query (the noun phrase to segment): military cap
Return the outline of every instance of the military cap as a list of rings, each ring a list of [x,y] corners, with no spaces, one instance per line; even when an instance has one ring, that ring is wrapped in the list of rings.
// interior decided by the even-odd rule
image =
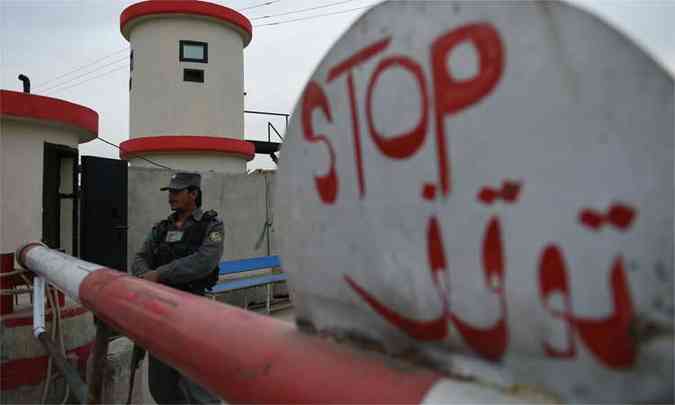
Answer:
[[[201,176],[199,173],[187,172],[177,172],[172,175],[169,185],[160,189],[161,191],[172,190],[182,190],[187,188],[193,186],[197,188],[201,188]]]

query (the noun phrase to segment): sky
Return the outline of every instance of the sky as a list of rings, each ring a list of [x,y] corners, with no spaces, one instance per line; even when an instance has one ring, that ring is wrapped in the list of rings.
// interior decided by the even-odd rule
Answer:
[[[21,83],[16,77],[21,73],[30,76],[33,93],[63,99],[92,108],[99,113],[99,138],[118,144],[129,138],[128,43],[119,32],[119,16],[124,9],[138,0],[0,0],[0,88],[21,91]],[[318,64],[334,43],[366,10],[381,1],[377,0],[234,0],[230,1],[211,1],[239,11],[250,19],[254,26],[253,40],[244,51],[245,109],[269,111],[290,114],[305,84]],[[675,76],[675,34],[669,26],[675,19],[675,0],[573,0],[569,2],[601,17],[636,41]],[[284,119],[246,114],[245,119],[245,139],[267,140],[267,122],[271,123],[283,135],[285,126]],[[119,158],[118,150],[98,139],[80,146],[80,154]],[[249,170],[259,168],[274,169],[275,165],[268,156],[257,156],[248,166]]]

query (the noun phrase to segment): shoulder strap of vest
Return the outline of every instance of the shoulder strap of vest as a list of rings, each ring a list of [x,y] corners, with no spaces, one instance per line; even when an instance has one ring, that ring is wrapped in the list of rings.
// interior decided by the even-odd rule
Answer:
[[[196,221],[193,226],[195,232],[198,236],[198,239],[200,242],[204,240],[206,231],[207,228],[211,221],[217,217],[217,212],[213,210],[210,210],[203,213],[200,221]]]
[[[204,212],[202,216],[202,221],[210,221],[216,218],[217,218],[218,215],[216,211],[212,210],[207,210],[209,211]]]
[[[168,219],[164,219],[156,224],[153,228],[154,236],[160,240],[163,239],[168,230],[170,224]]]

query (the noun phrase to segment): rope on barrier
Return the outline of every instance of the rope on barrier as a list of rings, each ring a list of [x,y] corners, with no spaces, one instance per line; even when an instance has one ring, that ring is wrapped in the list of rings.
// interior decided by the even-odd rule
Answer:
[[[50,283],[46,293],[51,313],[55,315],[50,323],[50,332],[52,341],[58,340],[61,354],[66,358],[66,354],[62,322],[62,315],[60,307],[57,303],[58,299],[57,295],[59,290]],[[16,285],[20,288],[0,289],[0,296],[5,296],[10,295],[17,296],[25,294],[31,294],[33,290],[30,279],[26,276],[31,271],[24,269],[16,269],[10,272],[0,273],[0,278],[7,277],[18,276],[24,285]],[[47,397],[52,380],[59,375],[52,375],[53,365],[53,358],[50,354],[48,361],[46,378],[42,389],[41,400],[42,405],[46,402]],[[63,400],[59,403],[64,404],[68,401],[70,395],[70,388],[66,383],[66,391]]]

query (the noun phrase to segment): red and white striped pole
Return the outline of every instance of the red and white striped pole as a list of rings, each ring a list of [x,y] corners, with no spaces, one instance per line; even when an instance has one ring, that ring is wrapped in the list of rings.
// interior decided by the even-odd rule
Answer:
[[[359,352],[316,337],[302,334],[291,324],[173,289],[74,258],[36,243],[29,243],[16,252],[20,264],[44,277],[95,313],[101,319],[192,379],[230,402],[283,403],[380,403],[463,402],[491,402],[509,400],[500,393],[470,384],[456,382],[443,378],[437,373],[419,368],[404,370],[387,365],[384,357]]]

